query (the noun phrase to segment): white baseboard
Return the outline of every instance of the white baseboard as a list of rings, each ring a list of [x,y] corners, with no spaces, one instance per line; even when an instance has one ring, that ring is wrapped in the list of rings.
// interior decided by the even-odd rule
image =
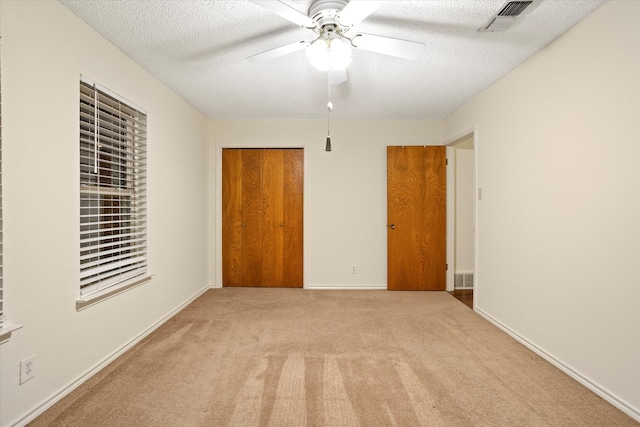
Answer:
[[[387,288],[386,284],[378,285],[319,285],[315,284],[305,286],[304,289],[323,290],[386,290]],[[219,289],[223,287],[220,285],[214,284],[210,284],[208,289]]]
[[[377,285],[332,285],[328,285],[314,284],[312,285],[307,285],[304,289],[317,290],[387,290],[387,284]]]
[[[46,399],[30,411],[9,425],[13,427],[21,427],[26,425],[74,390],[113,361],[150,334],[200,296],[211,288],[207,286],[188,299],[121,347],[108,356],[86,372],[78,377]]]
[[[554,356],[519,334],[476,306],[474,311],[521,343],[525,346],[544,359],[558,368],[581,384],[635,420],[640,422],[640,409],[634,407],[608,390],[563,362],[559,360]]]

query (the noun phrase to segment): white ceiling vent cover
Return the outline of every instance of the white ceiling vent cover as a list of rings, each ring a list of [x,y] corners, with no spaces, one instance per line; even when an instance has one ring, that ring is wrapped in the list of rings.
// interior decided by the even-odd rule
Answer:
[[[524,14],[528,14],[539,5],[542,0],[530,0],[526,1],[508,1],[499,8],[498,12],[491,16],[487,23],[477,30],[480,32],[487,32],[504,31],[511,27],[514,22],[516,22],[517,18]]]

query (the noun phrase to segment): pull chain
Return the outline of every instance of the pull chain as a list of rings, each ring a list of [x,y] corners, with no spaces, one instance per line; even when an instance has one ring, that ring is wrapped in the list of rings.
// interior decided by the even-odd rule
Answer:
[[[331,71],[328,71],[328,92],[327,115],[327,127],[328,129],[326,143],[326,151],[332,151],[331,147],[330,128],[330,115],[333,108],[333,105],[331,101]]]

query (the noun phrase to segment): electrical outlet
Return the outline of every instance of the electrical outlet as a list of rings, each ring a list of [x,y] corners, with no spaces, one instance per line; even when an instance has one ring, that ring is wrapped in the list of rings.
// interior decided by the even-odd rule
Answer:
[[[20,384],[23,384],[28,381],[35,377],[35,354],[34,354],[20,361]]]
[[[351,267],[351,274],[357,274],[357,265],[355,264],[354,263]]]

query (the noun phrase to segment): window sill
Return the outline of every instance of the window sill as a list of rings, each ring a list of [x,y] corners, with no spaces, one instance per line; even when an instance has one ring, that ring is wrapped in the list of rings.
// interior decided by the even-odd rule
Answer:
[[[128,282],[113,286],[108,288],[77,299],[76,302],[76,310],[79,311],[99,303],[134,288],[150,281],[154,274],[146,274],[140,277],[135,278]]]
[[[0,326],[0,345],[5,343],[8,342],[11,337],[12,333],[13,332],[23,327],[23,325],[7,324],[3,324],[5,325]]]

